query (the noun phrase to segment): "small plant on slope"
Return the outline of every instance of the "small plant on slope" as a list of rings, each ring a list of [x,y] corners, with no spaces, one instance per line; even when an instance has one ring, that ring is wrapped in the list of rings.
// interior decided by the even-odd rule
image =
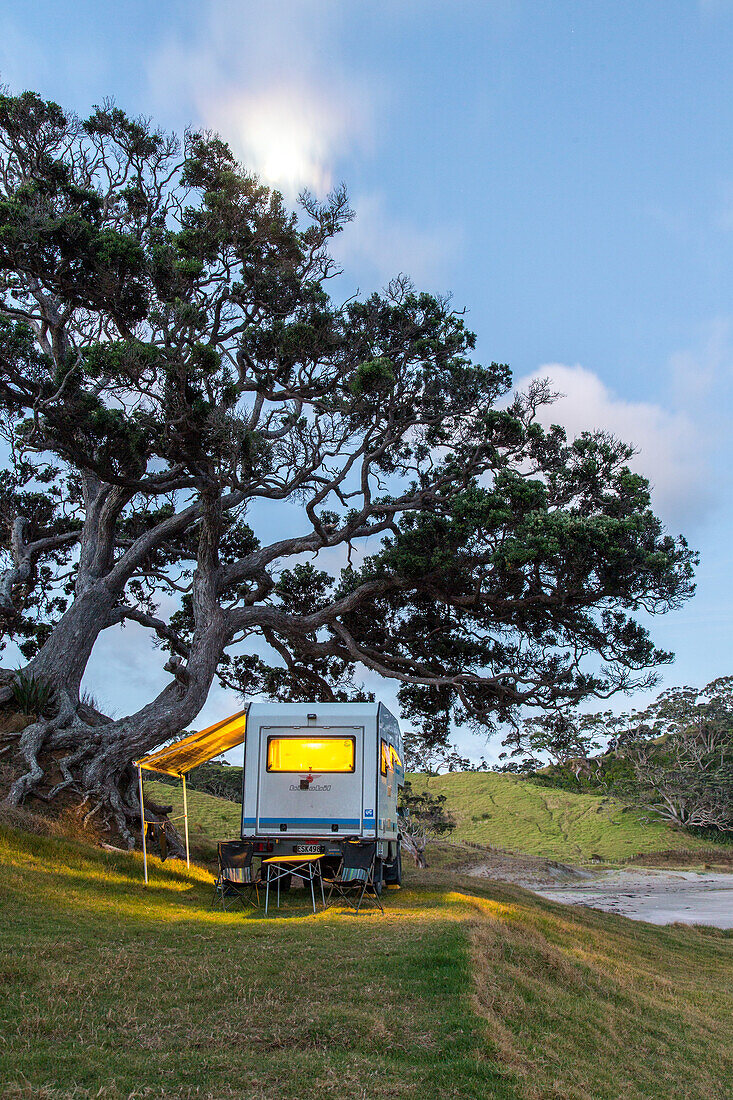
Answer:
[[[42,679],[20,670],[17,674],[12,686],[12,694],[14,702],[22,713],[28,715],[42,716],[48,711],[53,700],[53,686]]]

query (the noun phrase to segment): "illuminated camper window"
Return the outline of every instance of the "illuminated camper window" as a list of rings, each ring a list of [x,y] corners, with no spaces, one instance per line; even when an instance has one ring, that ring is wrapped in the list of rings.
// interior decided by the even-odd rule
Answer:
[[[296,737],[268,737],[267,750],[267,772],[301,772],[334,773],[354,772],[355,768],[355,737],[344,738],[328,737],[320,738]]]

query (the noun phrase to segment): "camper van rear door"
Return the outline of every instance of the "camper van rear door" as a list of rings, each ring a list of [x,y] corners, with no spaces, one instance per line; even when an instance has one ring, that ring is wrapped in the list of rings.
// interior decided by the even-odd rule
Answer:
[[[302,838],[304,843],[322,836],[353,835],[362,831],[363,791],[363,726],[260,726],[260,762],[258,784],[257,830],[267,835],[284,832]]]

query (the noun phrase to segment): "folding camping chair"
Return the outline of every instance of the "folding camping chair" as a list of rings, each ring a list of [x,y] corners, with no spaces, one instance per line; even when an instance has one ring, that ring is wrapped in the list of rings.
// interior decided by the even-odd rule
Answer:
[[[377,888],[374,875],[376,855],[376,843],[358,844],[347,842],[344,846],[342,860],[334,878],[330,882],[330,887],[327,904],[331,905],[331,899],[334,892],[358,913],[362,902],[366,899],[384,912]]]
[[[217,846],[218,864],[218,872],[215,882],[211,908],[218,899],[223,910],[227,910],[229,903],[233,904],[240,900],[243,906],[248,902],[255,907],[259,907],[259,887],[261,880],[259,869],[256,874],[252,868],[253,844],[241,841],[220,842]],[[256,901],[251,898],[254,892]]]

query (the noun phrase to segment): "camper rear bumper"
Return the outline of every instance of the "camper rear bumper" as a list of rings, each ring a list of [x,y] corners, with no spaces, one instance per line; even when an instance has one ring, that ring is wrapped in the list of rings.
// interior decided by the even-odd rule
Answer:
[[[321,854],[327,857],[341,857],[343,845],[349,838],[333,838],[292,836],[288,837],[275,837],[267,835],[242,837],[254,844],[254,855],[263,857],[305,854]],[[377,840],[377,857],[383,860],[395,859],[397,848],[397,840]],[[355,838],[362,843],[374,843],[374,838]]]

